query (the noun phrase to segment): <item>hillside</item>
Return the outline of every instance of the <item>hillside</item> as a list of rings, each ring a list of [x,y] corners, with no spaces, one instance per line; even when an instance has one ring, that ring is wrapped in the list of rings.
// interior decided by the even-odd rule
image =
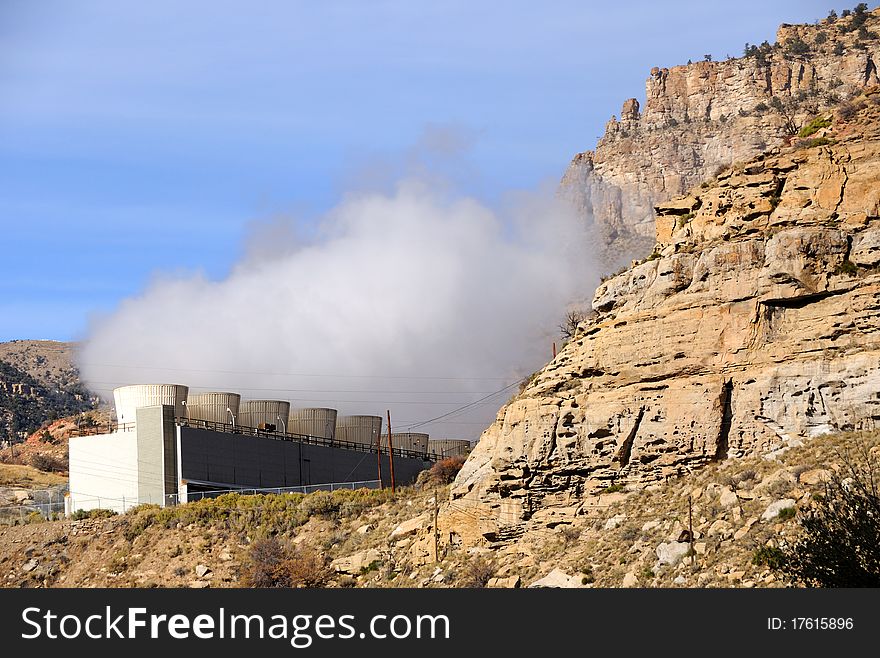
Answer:
[[[678,196],[712,176],[720,169],[786,144],[812,116],[827,110],[869,86],[878,84],[877,64],[880,53],[880,9],[844,17],[823,19],[814,25],[784,25],[779,28],[775,43],[749,47],[746,56],[719,61],[701,61],[669,68],[653,67],[647,80],[644,107],[634,98],[624,102],[619,116],[612,117],[594,150],[576,154],[563,178],[560,189],[595,228],[606,248],[602,252],[608,272],[648,254],[654,242],[654,205]]]
[[[609,485],[646,486],[687,474],[714,462],[772,453],[829,432],[876,429],[880,418],[880,210],[880,96],[875,89],[834,111],[816,116],[794,144],[732,167],[678,199],[658,206],[655,248],[647,259],[601,283],[591,303],[596,316],[580,325],[575,336],[500,413],[480,440],[454,485],[446,524],[471,545],[511,539],[552,521],[552,509],[576,506]]]
[[[755,560],[759,548],[792,540],[799,532],[796,512],[806,510],[830,473],[839,470],[841,452],[859,442],[875,447],[880,437],[876,435],[829,435],[769,459],[758,457],[721,462],[688,477],[641,490],[603,494],[587,505],[556,511],[552,523],[529,531],[514,545],[468,548],[458,543],[448,544],[445,526],[439,564],[434,561],[432,520],[434,489],[373,492],[256,497],[229,496],[164,510],[144,506],[121,516],[0,526],[0,582],[9,587],[126,587],[131,586],[238,587],[253,544],[261,537],[273,536],[299,547],[299,555],[318,559],[308,568],[327,587],[524,587],[539,582],[549,586],[582,587],[778,587],[786,584],[781,575]],[[684,555],[690,545],[679,540],[688,523],[688,501],[692,506],[695,557]],[[448,491],[443,486],[436,491],[442,499]]]
[[[42,427],[44,423],[92,409],[98,402],[80,382],[78,371],[73,361],[74,344],[49,341],[13,341],[0,344],[0,441],[20,440]]]

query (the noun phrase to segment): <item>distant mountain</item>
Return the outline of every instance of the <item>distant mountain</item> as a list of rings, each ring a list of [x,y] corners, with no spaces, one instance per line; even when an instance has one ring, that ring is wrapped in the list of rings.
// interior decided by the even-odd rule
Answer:
[[[46,422],[95,408],[96,400],[80,381],[78,371],[73,361],[74,343],[23,340],[0,343],[0,440],[22,440],[29,434],[40,428]]]

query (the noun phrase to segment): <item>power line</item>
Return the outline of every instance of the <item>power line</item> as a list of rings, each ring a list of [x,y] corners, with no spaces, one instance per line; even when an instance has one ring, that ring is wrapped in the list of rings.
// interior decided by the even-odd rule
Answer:
[[[498,390],[493,393],[473,402],[467,404],[457,409],[425,421],[407,426],[409,430],[426,425],[461,412],[482,403],[495,396],[500,394],[513,387],[518,385],[528,378],[524,378]]]

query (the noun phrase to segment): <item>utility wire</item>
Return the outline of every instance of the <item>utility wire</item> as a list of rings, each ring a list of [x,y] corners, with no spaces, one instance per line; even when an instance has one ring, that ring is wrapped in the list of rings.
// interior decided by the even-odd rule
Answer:
[[[526,380],[526,378],[523,378],[473,402],[467,404],[445,414],[417,423],[406,426],[409,430],[426,425],[445,418],[468,409],[484,402],[493,397],[502,393]]]

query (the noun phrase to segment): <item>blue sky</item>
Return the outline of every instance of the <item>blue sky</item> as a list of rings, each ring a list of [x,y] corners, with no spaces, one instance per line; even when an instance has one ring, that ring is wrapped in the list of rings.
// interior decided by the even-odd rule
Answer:
[[[24,338],[81,339],[92,314],[110,311],[124,298],[138,293],[157,273],[200,272],[221,279],[241,255],[251,223],[284,214],[308,221],[337,203],[347,190],[393,175],[424,135],[456,135],[468,150],[449,173],[461,191],[491,206],[511,191],[557,181],[574,153],[592,148],[605,123],[627,97],[642,97],[651,66],[670,66],[711,53],[717,58],[741,54],[743,43],[772,40],[780,22],[810,22],[827,14],[829,4],[807,0],[711,2],[348,2],[131,2],[2,0],[0,12],[0,340]]]

